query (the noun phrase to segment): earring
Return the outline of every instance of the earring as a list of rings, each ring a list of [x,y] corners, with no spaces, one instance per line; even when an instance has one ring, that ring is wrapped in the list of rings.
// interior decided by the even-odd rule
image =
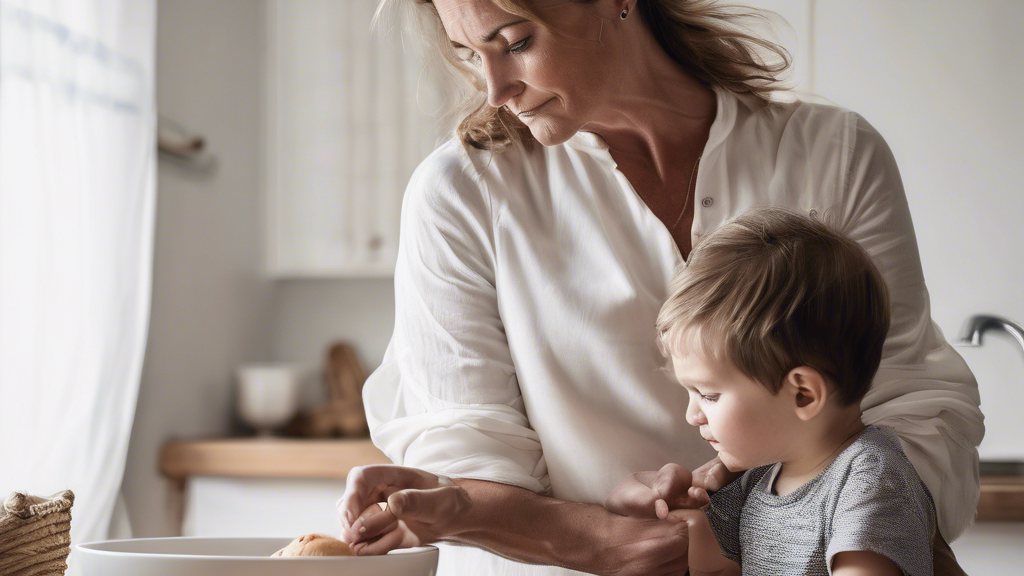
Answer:
[[[629,9],[628,4],[627,4],[625,8],[623,10],[620,15],[620,19],[625,20],[628,14]]]

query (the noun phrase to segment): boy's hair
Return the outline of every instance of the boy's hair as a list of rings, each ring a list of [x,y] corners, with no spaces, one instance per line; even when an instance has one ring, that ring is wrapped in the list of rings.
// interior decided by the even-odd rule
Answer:
[[[864,397],[880,364],[882,348],[890,323],[889,297],[884,280],[864,248],[827,225],[787,210],[761,207],[747,212],[718,228],[695,247],[687,263],[674,278],[670,296],[660,311],[657,326],[662,353],[679,355],[678,350],[731,360],[741,372],[777,394],[785,377],[793,368],[809,365],[837,387],[840,404],[851,405]]]

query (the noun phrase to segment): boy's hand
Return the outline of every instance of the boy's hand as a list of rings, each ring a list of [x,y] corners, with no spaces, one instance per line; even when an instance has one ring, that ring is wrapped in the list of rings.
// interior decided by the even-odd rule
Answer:
[[[684,508],[699,508],[707,503],[707,492],[690,494],[692,475],[688,470],[678,464],[665,464],[659,471],[644,471],[635,473],[615,487],[606,499],[605,506],[609,511],[625,516],[641,518],[666,518],[669,510]],[[659,501],[664,512],[660,514],[658,506]]]

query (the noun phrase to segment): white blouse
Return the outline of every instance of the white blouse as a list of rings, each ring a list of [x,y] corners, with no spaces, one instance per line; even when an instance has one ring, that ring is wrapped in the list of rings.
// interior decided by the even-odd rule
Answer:
[[[619,170],[600,136],[582,131],[563,145],[490,153],[447,142],[423,161],[412,177],[405,194],[395,281],[397,323],[382,365],[365,383],[364,399],[375,444],[395,462],[450,476],[498,481],[573,502],[602,503],[611,489],[630,474],[675,462],[693,469],[716,455],[685,418],[687,393],[672,380],[670,366],[655,344],[655,320],[682,257],[669,231],[645,204]],[[755,206],[779,206],[828,217],[872,255],[891,290],[893,318],[880,369],[862,405],[865,423],[892,426],[935,501],[942,533],[951,541],[972,521],[979,493],[977,446],[984,433],[974,375],[933,323],[909,209],[893,155],[880,134],[857,114],[837,107],[798,102],[784,104],[774,112],[751,106],[747,99],[719,89],[716,114],[696,180],[693,244],[724,222]],[[444,547],[439,574],[569,574],[565,569],[521,565],[469,547]]]

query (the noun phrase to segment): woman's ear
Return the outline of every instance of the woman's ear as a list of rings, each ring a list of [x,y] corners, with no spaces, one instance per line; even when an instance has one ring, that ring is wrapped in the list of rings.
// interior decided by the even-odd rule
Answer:
[[[829,398],[829,391],[827,383],[821,373],[815,369],[808,366],[801,366],[791,370],[786,376],[783,382],[783,389],[792,400],[794,410],[797,417],[802,420],[809,421],[819,414],[824,408]]]

